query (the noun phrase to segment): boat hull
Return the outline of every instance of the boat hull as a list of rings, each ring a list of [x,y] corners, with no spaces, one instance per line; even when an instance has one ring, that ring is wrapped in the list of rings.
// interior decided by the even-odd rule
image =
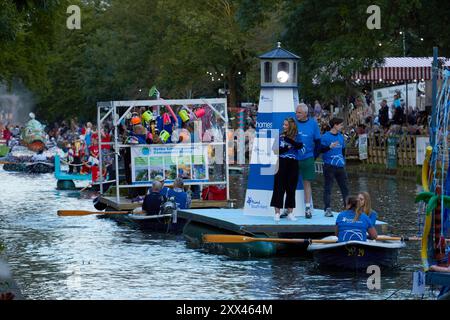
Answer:
[[[122,225],[126,225],[135,228],[149,232],[157,232],[166,233],[181,234],[186,221],[183,219],[177,218],[176,224],[172,222],[172,216],[147,216],[140,214],[108,214],[106,215],[99,215],[98,218],[104,218],[113,220]]]
[[[401,242],[391,242],[383,243],[372,241],[363,242],[359,241],[350,241],[346,242],[333,244],[313,244],[308,247],[308,251],[313,253],[314,260],[319,267],[325,269],[334,269],[347,270],[366,271],[369,266],[375,265],[384,269],[398,267],[398,258],[399,250],[406,245]]]

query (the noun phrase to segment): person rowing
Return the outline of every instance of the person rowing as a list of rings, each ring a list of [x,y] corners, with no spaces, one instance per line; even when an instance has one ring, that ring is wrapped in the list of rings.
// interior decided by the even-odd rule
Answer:
[[[368,216],[359,212],[358,207],[359,202],[357,196],[348,196],[346,203],[346,211],[341,212],[338,216],[336,220],[336,229],[335,233],[338,238],[338,242],[355,241],[367,241],[367,232],[370,239],[377,239],[377,232],[375,228],[372,224]]]
[[[378,215],[376,211],[373,210],[371,206],[371,198],[368,192],[360,192],[358,195],[358,203],[359,201],[358,209],[359,213],[363,213],[368,216],[370,220],[372,225],[375,226],[377,218]]]

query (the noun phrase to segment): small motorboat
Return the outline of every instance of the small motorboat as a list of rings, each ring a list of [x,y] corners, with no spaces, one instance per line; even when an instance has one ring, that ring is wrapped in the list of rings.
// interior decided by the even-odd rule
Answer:
[[[399,249],[403,248],[407,245],[402,241],[382,241],[369,240],[365,241],[357,241],[339,242],[326,244],[318,243],[310,244],[307,250],[313,254],[314,260],[318,264],[319,268],[349,270],[358,270],[365,271],[369,266],[374,265],[384,268],[395,268],[397,265],[397,261]],[[337,241],[337,236],[330,236],[323,239]]]

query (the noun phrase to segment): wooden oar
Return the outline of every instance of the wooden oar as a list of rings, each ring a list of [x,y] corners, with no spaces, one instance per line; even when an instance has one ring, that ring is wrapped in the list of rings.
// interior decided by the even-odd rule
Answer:
[[[327,244],[331,243],[335,243],[338,241],[334,240],[298,239],[274,238],[256,238],[247,236],[237,235],[211,234],[205,234],[203,237],[203,241],[209,243],[244,243],[261,241],[265,242],[286,243],[323,243]],[[380,236],[376,239],[379,241],[419,241],[422,239],[419,237],[396,237],[384,236]],[[448,238],[447,241],[450,241]]]
[[[263,241],[263,242],[286,243],[335,243],[338,241],[332,240],[319,240],[297,239],[275,238],[257,238],[239,235],[210,234],[205,234],[203,237],[203,241],[209,243],[243,243]]]
[[[420,237],[413,236],[411,237],[401,237],[387,236],[379,235],[376,240],[379,241],[420,241],[423,239]],[[445,239],[446,242],[450,242],[450,239]]]
[[[91,185],[93,184],[88,184],[88,185],[80,190],[80,192],[82,192],[87,189],[93,186]]]
[[[132,213],[129,211],[97,211],[77,210],[58,210],[57,214],[59,215],[57,216],[80,216],[98,214],[104,215],[113,214],[127,214]],[[135,214],[144,214],[144,212],[140,211],[142,212],[133,212]]]
[[[379,241],[419,241],[422,239],[419,237],[414,237],[416,236],[410,237],[401,237],[389,236],[379,235],[376,240]]]

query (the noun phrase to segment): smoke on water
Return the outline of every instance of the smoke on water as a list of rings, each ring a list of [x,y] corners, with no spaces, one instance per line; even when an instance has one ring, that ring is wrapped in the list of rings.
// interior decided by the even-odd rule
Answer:
[[[28,90],[21,84],[17,83],[13,83],[10,90],[8,90],[7,86],[0,83],[0,123],[7,124],[24,124],[29,118],[29,114],[34,108],[34,101],[32,93]]]

